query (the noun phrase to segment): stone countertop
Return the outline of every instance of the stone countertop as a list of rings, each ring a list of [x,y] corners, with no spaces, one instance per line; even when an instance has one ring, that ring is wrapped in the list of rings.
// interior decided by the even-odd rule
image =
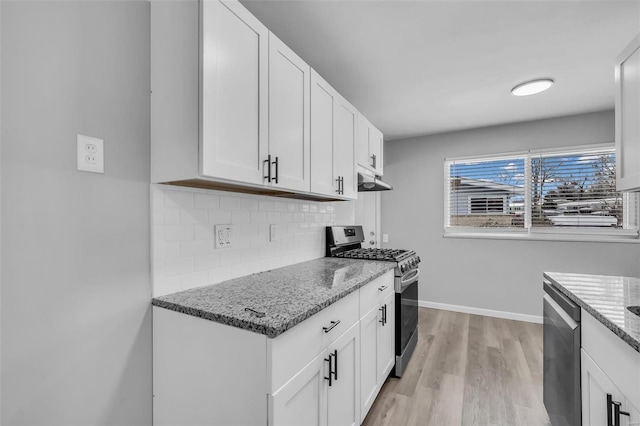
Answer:
[[[640,279],[628,277],[547,272],[543,275],[565,295],[588,312],[637,351],[640,352],[640,316],[636,315],[628,310],[626,306],[640,306]]]
[[[321,258],[227,281],[217,284],[166,295],[152,299],[153,305],[262,334],[272,338],[279,335],[337,301],[394,268],[395,262],[372,261],[332,258]]]

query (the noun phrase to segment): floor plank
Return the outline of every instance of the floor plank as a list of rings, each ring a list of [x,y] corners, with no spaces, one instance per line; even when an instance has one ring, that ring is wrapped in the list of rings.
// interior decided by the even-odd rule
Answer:
[[[549,420],[542,402],[542,325],[419,307],[419,337],[418,344],[402,378],[388,378],[364,422],[364,426],[391,425],[428,425],[439,426],[462,425],[548,425]]]

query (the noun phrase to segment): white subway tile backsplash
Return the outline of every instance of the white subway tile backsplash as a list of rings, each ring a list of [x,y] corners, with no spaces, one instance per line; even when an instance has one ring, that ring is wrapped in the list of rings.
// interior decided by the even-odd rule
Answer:
[[[227,210],[209,210],[208,212],[209,224],[227,224],[231,223],[231,212]]]
[[[165,225],[174,224],[180,224],[181,217],[180,216],[180,209],[176,207],[168,207],[164,209],[164,223]]]
[[[180,251],[181,257],[193,257],[209,253],[209,242],[206,240],[196,240],[192,241],[180,242]]]
[[[197,208],[204,208],[208,209],[213,208],[217,209],[220,205],[220,197],[216,195],[204,194],[198,193],[195,194],[194,207]]]
[[[184,258],[170,259],[164,260],[164,275],[167,277],[182,275],[193,272],[194,270],[194,258],[192,257]]]
[[[163,254],[163,259],[173,259],[177,258],[181,256],[181,242],[164,242],[162,246],[164,251]],[[159,247],[162,244],[158,244]]]
[[[272,197],[157,185],[152,185],[151,204],[152,226],[152,266],[153,294],[157,296],[219,282],[324,256],[324,226],[336,223],[345,224],[353,220],[353,202],[325,203],[276,199]],[[215,224],[232,224],[233,248],[215,249],[214,228]],[[269,227],[272,223],[277,225],[277,241],[269,242]]]
[[[231,223],[234,224],[246,224],[250,222],[250,212],[245,210],[235,210],[231,212]]]
[[[276,223],[280,222],[280,213],[278,212],[268,212],[267,215],[267,222],[270,223]]]
[[[193,240],[194,236],[194,225],[164,225],[164,237],[165,241],[180,241]]]
[[[194,225],[194,240],[212,240],[214,236],[214,226],[212,225],[199,223]]]
[[[200,271],[198,272],[189,273],[181,276],[181,288],[184,290],[191,289],[196,287],[200,287],[206,285],[208,280],[208,271]]]
[[[192,208],[194,204],[194,193],[185,191],[175,190],[177,191],[166,191],[164,195],[164,203],[165,207],[173,207],[188,208]]]
[[[251,214],[251,222],[254,223],[265,223],[267,220],[267,213],[263,211],[252,211]]]
[[[207,222],[207,209],[182,209],[180,213],[180,223],[185,224],[198,224]]]
[[[194,260],[194,271],[204,271],[218,267],[220,263],[219,260],[219,253],[214,253],[212,254],[208,254],[204,255],[196,256]]]
[[[221,196],[220,199],[220,207],[221,209],[230,210],[237,210],[242,208],[242,200],[240,197],[228,196]]]

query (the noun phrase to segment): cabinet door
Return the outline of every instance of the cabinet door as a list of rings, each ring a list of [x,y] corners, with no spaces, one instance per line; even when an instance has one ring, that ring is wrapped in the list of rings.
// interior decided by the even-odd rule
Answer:
[[[336,195],[337,185],[334,179],[334,109],[337,93],[312,69],[311,80],[311,157],[312,161],[311,168],[311,192],[328,195]]]
[[[327,391],[328,424],[332,426],[358,426],[360,422],[360,365],[360,331],[357,322],[329,347],[329,354],[335,355],[334,368],[337,375]]]
[[[369,154],[371,167],[374,172],[379,175],[383,175],[383,134],[379,130],[372,126],[371,126],[369,130]]]
[[[615,114],[616,118],[617,190],[640,190],[640,61],[640,35],[638,35],[617,58],[615,71],[616,85],[616,103]]]
[[[369,134],[370,128],[370,124],[366,118],[362,114],[358,113],[357,119],[356,138],[356,142],[357,164],[368,169],[371,169],[370,154],[370,148],[369,144],[370,139]]]
[[[607,425],[607,394],[611,394],[615,401],[624,401],[623,397],[613,383],[584,350],[581,350],[581,366],[582,410],[582,424],[587,426],[591,425],[596,426],[600,426]],[[625,406],[621,409],[625,412]]]
[[[262,161],[267,152],[268,124],[268,30],[237,1],[206,0],[201,2],[202,59],[201,68],[201,108],[200,173],[205,176],[222,178],[257,184],[261,184],[263,180]],[[173,143],[185,143],[177,140]]]
[[[360,392],[360,413],[361,419],[365,418],[374,401],[377,394],[378,380],[378,359],[379,353],[378,349],[379,331],[379,321],[381,318],[381,314],[377,305],[376,307],[363,316],[360,321],[360,351],[361,355],[360,370],[361,385]]]
[[[357,112],[355,108],[339,95],[336,100],[335,108],[334,131],[334,180],[341,176],[343,182],[342,187],[343,191],[342,196],[352,199],[357,199],[358,195],[357,190],[356,157],[356,146]]]
[[[395,364],[395,293],[391,293],[382,303],[382,307],[386,307],[386,323],[380,323],[380,337],[378,347],[378,381],[381,386]]]
[[[280,188],[304,191],[310,191],[310,67],[278,38],[270,32],[269,37],[269,153],[273,161],[277,161],[272,170],[272,179],[271,184]]]
[[[274,426],[325,426],[327,422],[326,386],[325,377],[328,373],[327,352],[323,351],[281,388],[270,397],[269,425]]]

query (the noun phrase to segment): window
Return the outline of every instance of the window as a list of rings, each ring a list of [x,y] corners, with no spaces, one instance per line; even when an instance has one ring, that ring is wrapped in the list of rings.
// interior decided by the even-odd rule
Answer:
[[[445,159],[445,230],[452,233],[469,232],[478,233],[497,232],[517,235],[548,234],[597,235],[628,237],[638,237],[638,195],[616,192],[615,151],[613,146],[603,146],[588,146],[562,150],[536,151],[484,158]]]

